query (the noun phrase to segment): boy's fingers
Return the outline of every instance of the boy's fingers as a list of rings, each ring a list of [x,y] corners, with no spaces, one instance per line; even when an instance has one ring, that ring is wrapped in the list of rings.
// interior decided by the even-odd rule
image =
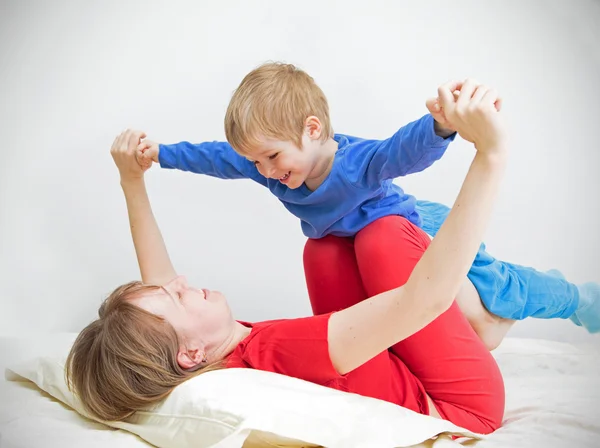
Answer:
[[[436,113],[440,112],[440,107],[438,103],[438,99],[436,98],[430,98],[426,100],[426,106],[428,110],[432,113]]]

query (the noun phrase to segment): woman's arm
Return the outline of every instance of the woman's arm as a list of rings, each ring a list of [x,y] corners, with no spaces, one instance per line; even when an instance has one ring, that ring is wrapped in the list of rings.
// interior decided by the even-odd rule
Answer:
[[[111,153],[121,175],[121,185],[125,196],[128,212],[131,233],[143,282],[147,284],[165,285],[176,277],[176,273],[172,264],[159,228],[152,211],[143,176],[144,172],[137,162],[135,156],[136,149],[141,139],[145,136],[142,132],[127,130],[117,137],[111,149]]]
[[[455,126],[462,137],[474,143],[478,151],[471,165],[455,204],[445,222],[414,270],[405,286],[380,294],[332,315],[329,322],[329,347],[332,363],[341,375],[349,372],[396,343],[410,336],[426,326],[450,307],[475,257],[491,214],[492,205],[495,199],[505,166],[505,152],[504,134],[498,113],[494,106],[497,96],[494,91],[467,81],[464,85],[453,83],[440,88],[440,96],[447,117]],[[451,93],[461,88],[460,96],[456,101]]]

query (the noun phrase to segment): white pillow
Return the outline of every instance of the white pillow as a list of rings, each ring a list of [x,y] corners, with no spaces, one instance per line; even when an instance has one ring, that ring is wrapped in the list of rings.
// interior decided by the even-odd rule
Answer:
[[[330,448],[375,447],[405,447],[417,444],[443,433],[478,438],[483,436],[466,431],[446,421],[422,415],[387,402],[335,390],[297,379],[273,373],[247,369],[225,369],[200,375],[179,386],[162,402],[148,411],[140,411],[125,422],[104,422],[110,426],[126,430],[161,448],[209,447],[214,448],[235,448],[253,446],[325,446]],[[7,372],[7,380],[19,379],[15,374],[33,382],[41,389],[89,418],[76,398],[67,389],[64,378],[64,368],[68,347],[63,347],[61,355],[43,356],[12,366]]]

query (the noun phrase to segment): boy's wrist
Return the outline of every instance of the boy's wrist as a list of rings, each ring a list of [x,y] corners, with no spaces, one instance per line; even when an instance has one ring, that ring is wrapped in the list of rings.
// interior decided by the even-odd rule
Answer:
[[[434,119],[434,131],[436,135],[443,138],[447,138],[454,134],[456,132],[452,129],[449,129],[444,127],[441,123]]]

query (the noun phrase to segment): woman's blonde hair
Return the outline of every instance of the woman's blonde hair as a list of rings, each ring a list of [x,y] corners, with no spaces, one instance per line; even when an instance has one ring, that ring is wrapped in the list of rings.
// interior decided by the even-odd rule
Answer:
[[[326,140],[334,135],[330,122],[328,102],[323,92],[307,73],[291,64],[272,62],[264,64],[248,73],[234,93],[228,106],[225,118],[225,132],[227,140],[236,151],[244,155],[252,151],[262,137],[270,138],[293,142],[297,147],[301,147],[306,118],[310,116],[318,116],[322,127],[322,140]]]
[[[89,414],[103,421],[123,420],[137,411],[147,408],[168,396],[174,388],[188,379],[201,373],[223,367],[223,361],[187,371],[180,367],[177,360],[180,343],[173,327],[163,319],[132,304],[131,299],[162,287],[145,285],[140,282],[132,282],[119,287],[104,301],[99,310],[99,318],[87,326],[78,336],[68,355],[65,374],[69,389],[76,394]]]

